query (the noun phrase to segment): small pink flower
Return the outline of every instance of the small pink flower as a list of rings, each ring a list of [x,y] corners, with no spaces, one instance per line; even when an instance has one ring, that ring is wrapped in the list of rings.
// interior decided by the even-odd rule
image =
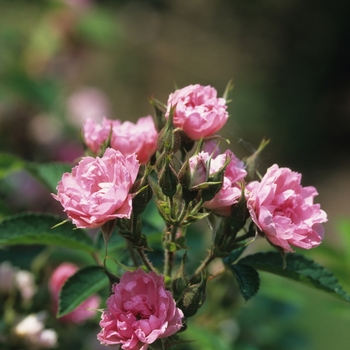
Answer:
[[[210,173],[213,173],[219,170],[224,164],[228,156],[231,159],[225,170],[222,187],[212,200],[204,202],[203,206],[207,209],[212,210],[216,214],[222,216],[229,216],[230,214],[232,205],[238,202],[242,194],[242,189],[239,181],[244,179],[244,177],[248,174],[244,168],[244,163],[237,158],[229,149],[223,154],[219,155],[210,162]]]
[[[174,117],[173,122],[175,126],[181,128],[191,140],[198,140],[202,137],[207,137],[213,135],[222,128],[228,119],[228,115],[226,101],[224,98],[217,98],[217,91],[210,86],[202,86],[197,84],[195,85],[190,85],[181,89],[177,90],[168,97],[166,117],[168,117],[170,112],[171,107],[175,106]]]
[[[210,163],[210,155],[205,152],[201,152],[196,155],[192,156],[189,160],[190,170],[190,176],[191,180],[189,186],[188,186],[190,189],[203,183],[207,182],[209,173]]]
[[[136,350],[146,350],[149,344],[151,344],[159,338],[165,338],[170,336],[179,331],[182,326],[183,313],[176,305],[171,292],[165,289],[164,280],[162,276],[152,272],[147,273],[140,269],[133,272],[126,272],[121,278],[120,282],[113,285],[112,289],[113,293],[107,300],[107,309],[103,312],[100,324],[102,329],[97,337],[100,342],[105,345],[121,345],[121,349]]]
[[[306,249],[309,249],[319,245],[323,239],[324,231],[321,223],[327,222],[327,216],[325,212],[320,209],[320,204],[313,204],[314,198],[318,194],[315,188],[311,186],[307,187],[301,187],[301,174],[292,171],[288,168],[280,168],[275,164],[269,168],[260,182],[256,182],[250,183],[247,187],[247,205],[253,221],[271,243],[282,248],[286,251],[292,251],[290,245]]]
[[[101,149],[101,145],[107,140],[109,136],[112,131],[112,127],[115,125],[120,125],[120,122],[117,120],[112,120],[104,118],[103,119],[101,124],[98,124],[95,120],[91,118],[87,118],[84,122],[83,127],[83,135],[84,141],[87,147],[95,154],[98,155]]]
[[[49,289],[51,296],[53,307],[54,314],[56,314],[58,307],[59,294],[64,284],[68,278],[75,274],[79,267],[71,263],[62,263],[54,270],[50,278],[49,283]],[[100,302],[100,297],[97,295],[93,295],[86,300],[73,311],[70,313],[58,319],[63,322],[77,323],[81,323],[93,317],[96,313],[92,310],[96,310],[99,306]]]
[[[139,119],[135,124],[131,122],[127,121],[119,125],[115,124],[113,126],[113,131],[111,141],[111,147],[119,151],[125,155],[129,155],[133,153],[136,153],[138,161],[142,164],[146,164],[157,149],[157,140],[158,134],[154,124],[153,118],[150,115]]]
[[[95,228],[101,226],[108,221],[118,218],[130,218],[132,210],[132,196],[128,193],[135,181],[140,167],[135,155],[125,156],[120,152],[108,147],[101,158],[85,157],[73,168],[71,173],[64,173],[61,181],[59,181],[57,188],[57,195],[52,194],[55,199],[60,202],[68,216],[77,227],[82,228]]]

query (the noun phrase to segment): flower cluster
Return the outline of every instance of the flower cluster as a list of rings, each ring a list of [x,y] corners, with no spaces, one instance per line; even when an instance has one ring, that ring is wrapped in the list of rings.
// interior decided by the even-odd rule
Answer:
[[[257,236],[265,237],[284,257],[286,252],[293,252],[292,246],[310,250],[320,244],[323,238],[322,224],[327,221],[326,213],[313,201],[318,191],[313,187],[302,187],[300,174],[276,165],[271,166],[260,179],[256,177],[255,161],[262,149],[242,160],[238,159],[231,150],[220,151],[219,145],[220,137],[216,134],[228,120],[226,92],[221,99],[214,88],[196,84],[180,89],[171,94],[165,107],[155,100],[151,101],[156,110],[155,123],[150,116],[139,119],[136,124],[125,121],[103,119],[100,125],[90,119],[86,120],[83,127],[83,138],[90,155],[83,158],[73,169],[71,173],[64,174],[53,197],[61,203],[67,215],[77,227],[86,228],[101,227],[105,238],[109,238],[117,226],[117,233],[124,238],[132,254],[133,264],[124,267],[128,271],[120,276],[114,276],[110,296],[107,301],[107,308],[103,311],[98,338],[104,345],[120,345],[122,349],[137,350],[156,349],[176,343],[175,333],[185,329],[186,318],[193,316],[204,302],[207,279],[206,269],[214,259],[224,259],[232,252],[254,241]],[[186,227],[192,223],[206,218],[212,218],[212,245],[207,257],[189,277],[184,271],[185,258],[179,259],[179,252],[186,249]],[[142,231],[142,213],[152,197],[164,222],[164,233],[162,239],[164,251],[164,264],[154,266],[147,256],[148,246],[147,238]],[[50,286],[52,291],[59,289],[62,278],[54,275]],[[113,273],[105,270],[110,279]]]
[[[97,124],[94,119],[88,118],[86,119],[83,126],[83,136],[86,145],[95,155],[99,154],[101,150],[101,146],[109,141],[110,145],[113,149],[119,150],[124,156],[136,154],[138,161],[142,164],[146,164],[157,149],[157,138],[158,134],[151,116],[147,116],[139,119],[135,124],[128,121],[122,123],[118,120],[103,119],[101,124]]]

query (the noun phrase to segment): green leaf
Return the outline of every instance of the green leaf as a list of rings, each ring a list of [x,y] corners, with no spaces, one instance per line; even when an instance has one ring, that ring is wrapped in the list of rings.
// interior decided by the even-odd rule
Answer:
[[[13,155],[7,154],[0,154],[0,178],[2,178],[14,172],[21,170],[24,166],[24,162],[19,158]]]
[[[28,245],[34,244],[53,245],[61,246],[85,251],[89,253],[95,252],[95,248],[93,242],[84,230],[78,229],[71,223],[67,222],[54,228],[51,228],[64,220],[60,217],[51,214],[31,213],[23,213],[20,214],[9,216],[4,219],[0,223],[0,245],[15,245],[19,244]]]
[[[225,260],[228,264],[232,264],[233,263],[239,258],[246,248],[247,246],[245,245],[233,250]]]
[[[324,267],[300,254],[286,254],[286,266],[283,270],[281,255],[277,252],[268,252],[266,253],[257,253],[246,257],[240,260],[239,264],[249,265],[257,269],[298,281],[304,284],[327,292],[345,301],[350,302],[350,296],[345,292],[332,272],[328,271]]]
[[[252,267],[248,265],[242,264],[235,264],[229,266],[234,275],[236,279],[241,293],[246,302],[247,301],[256,295],[259,289],[260,285],[260,280],[258,272]]]
[[[59,306],[57,314],[57,317],[61,317],[71,312],[79,306],[83,302],[89,297],[101,290],[109,285],[109,280],[103,269],[98,266],[89,266],[84,268],[83,268],[78,271],[66,281],[60,293],[59,302]]]
[[[60,181],[64,172],[71,172],[72,168],[72,165],[65,163],[55,162],[47,163],[43,163],[27,162],[13,155],[9,154],[0,154],[0,179],[5,177],[12,173],[17,171],[24,170],[28,171],[32,176],[41,182],[52,192],[56,192],[57,183]]]
[[[51,191],[56,193],[56,188],[59,181],[61,180],[63,173],[67,172],[71,172],[72,168],[72,165],[64,163],[55,162],[51,163],[40,163],[28,162],[25,166],[26,170],[34,177],[40,181]]]

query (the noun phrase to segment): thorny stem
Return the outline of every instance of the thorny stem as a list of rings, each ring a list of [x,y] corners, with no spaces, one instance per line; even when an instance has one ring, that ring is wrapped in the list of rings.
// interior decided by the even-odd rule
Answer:
[[[127,241],[127,244],[131,259],[132,259],[134,266],[138,266],[137,255],[136,257],[135,251],[131,245],[130,242]]]
[[[187,215],[188,205],[187,203],[182,206],[182,207],[181,211],[178,217],[172,226],[168,226],[166,231],[165,234],[165,256],[164,271],[164,275],[167,276],[171,277],[172,269],[174,264],[175,252],[173,251],[169,251],[166,246],[168,242],[169,243],[175,242],[176,238],[176,234],[183,221],[186,217]],[[171,201],[170,203],[172,208],[174,207],[173,202],[171,197]],[[171,217],[174,218],[174,214],[172,209],[171,208],[172,212]]]
[[[167,244],[175,241],[177,229],[178,229],[179,225],[176,224],[172,225],[170,231],[168,228],[165,234],[165,256],[164,271],[164,275],[167,276],[171,277],[172,269],[174,263],[174,259],[175,253],[176,252],[168,250],[166,246]]]
[[[137,248],[137,251],[142,261],[150,272],[151,271],[158,273],[156,269],[152,264],[145,253],[143,248]]]
[[[205,259],[201,264],[196,270],[192,276],[191,275],[190,282],[194,282],[201,273],[216,257],[212,250],[211,250],[207,257]]]

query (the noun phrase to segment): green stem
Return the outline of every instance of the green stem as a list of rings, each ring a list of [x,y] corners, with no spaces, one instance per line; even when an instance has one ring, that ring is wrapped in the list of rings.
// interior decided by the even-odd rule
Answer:
[[[178,229],[178,225],[172,225],[170,230],[168,229],[165,234],[165,256],[164,271],[164,275],[170,277],[171,277],[174,260],[175,252],[171,251],[167,249],[167,244],[175,241],[177,229]]]
[[[135,253],[135,251],[131,245],[129,241],[125,240],[127,241],[127,245],[131,259],[132,259],[134,266],[138,266],[138,262],[137,257]]]
[[[148,258],[144,251],[145,250],[141,248],[137,248],[137,251],[142,261],[150,272],[151,271],[158,273],[156,269],[152,264],[150,260]]]
[[[192,276],[191,275],[190,282],[194,282],[201,273],[216,257],[213,252],[212,249],[205,259],[196,270]]]

